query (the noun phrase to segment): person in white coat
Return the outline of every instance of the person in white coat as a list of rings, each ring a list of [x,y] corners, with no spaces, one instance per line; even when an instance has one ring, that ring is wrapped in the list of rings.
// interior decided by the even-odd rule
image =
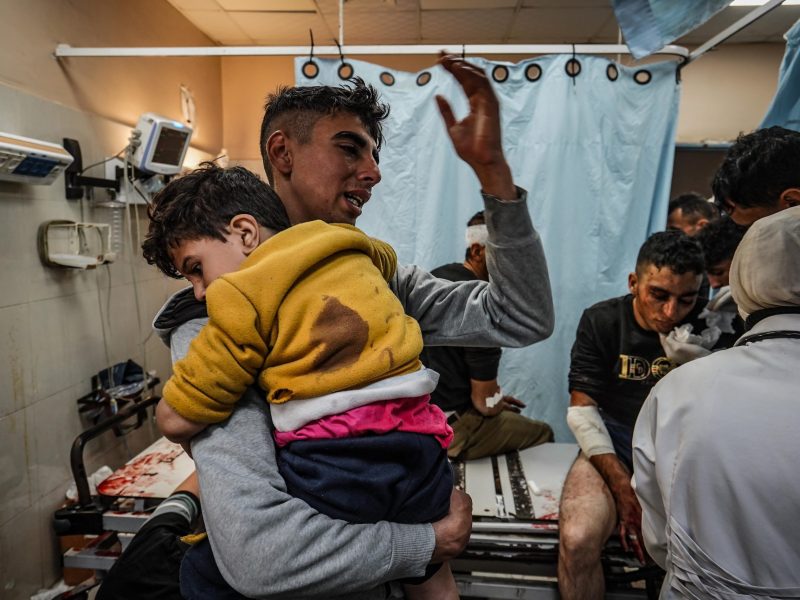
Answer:
[[[681,366],[662,379],[652,390],[639,415],[633,434],[634,488],[642,507],[642,531],[646,548],[655,561],[667,571],[660,598],[688,598],[800,598],[800,478],[797,471],[800,458],[800,205],[758,220],[745,235],[733,259],[730,276],[732,294],[749,329],[733,347]]]

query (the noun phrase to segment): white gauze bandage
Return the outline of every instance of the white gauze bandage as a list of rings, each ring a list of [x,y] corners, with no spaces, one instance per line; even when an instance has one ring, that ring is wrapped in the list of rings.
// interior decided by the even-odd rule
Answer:
[[[477,225],[468,226],[466,230],[465,239],[467,248],[471,247],[474,244],[478,244],[484,246],[486,246],[488,239],[488,230],[486,224],[479,224]]]
[[[582,451],[589,457],[601,454],[615,453],[611,438],[596,406],[570,406],[567,412],[567,422]]]

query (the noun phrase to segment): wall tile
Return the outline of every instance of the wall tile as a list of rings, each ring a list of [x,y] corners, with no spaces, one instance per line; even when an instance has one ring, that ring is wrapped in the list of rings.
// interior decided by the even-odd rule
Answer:
[[[34,400],[32,355],[28,324],[28,304],[23,304],[0,309],[0,418],[23,408]]]
[[[0,131],[17,135],[23,135],[21,132],[21,93],[15,89],[0,84],[0,106],[3,110],[0,110]]]
[[[28,301],[30,292],[31,268],[40,268],[22,257],[32,253],[36,245],[36,231],[31,232],[28,226],[28,201],[25,196],[25,187],[20,184],[0,182],[0,222],[11,225],[3,228],[3,233],[0,237],[0,271],[3,275],[2,286],[0,286],[0,307],[16,305]]]
[[[35,395],[37,399],[46,398],[71,386],[84,382],[87,387],[91,377],[106,365],[98,297],[96,291],[86,293],[29,303],[30,331],[33,359]]]
[[[32,460],[35,467],[35,478],[34,493],[36,498],[46,495],[59,488],[64,495],[67,486],[72,480],[69,455],[73,441],[85,428],[78,414],[76,400],[82,394],[89,391],[88,381],[84,387],[73,386],[36,403],[27,409],[29,413],[29,441],[32,448]]]
[[[30,507],[0,527],[0,595],[5,600],[26,600],[42,586],[42,574],[40,562],[40,525],[39,511],[34,507]]]
[[[25,410],[20,410],[0,419],[0,525],[18,516],[32,505],[30,461],[26,423]]]

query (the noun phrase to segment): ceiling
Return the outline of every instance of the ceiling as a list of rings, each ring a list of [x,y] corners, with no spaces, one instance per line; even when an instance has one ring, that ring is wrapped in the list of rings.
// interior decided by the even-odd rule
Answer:
[[[344,7],[344,45],[411,44],[477,44],[618,43],[618,31],[610,0],[346,0]],[[308,46],[310,28],[317,45],[331,45],[338,36],[339,0],[167,0],[191,22],[219,45]],[[800,16],[800,6],[780,6],[729,40],[734,43],[783,42],[782,36]],[[752,10],[751,6],[726,8],[704,25],[674,43],[694,47],[704,42]]]

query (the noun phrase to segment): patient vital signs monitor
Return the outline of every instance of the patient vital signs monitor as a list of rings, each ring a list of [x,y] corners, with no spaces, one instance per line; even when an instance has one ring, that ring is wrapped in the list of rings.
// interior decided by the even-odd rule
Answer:
[[[134,165],[139,169],[146,172],[165,175],[179,174],[192,134],[192,129],[183,123],[151,113],[144,113],[139,119],[136,129],[141,132],[141,143],[135,150],[133,156]]]

